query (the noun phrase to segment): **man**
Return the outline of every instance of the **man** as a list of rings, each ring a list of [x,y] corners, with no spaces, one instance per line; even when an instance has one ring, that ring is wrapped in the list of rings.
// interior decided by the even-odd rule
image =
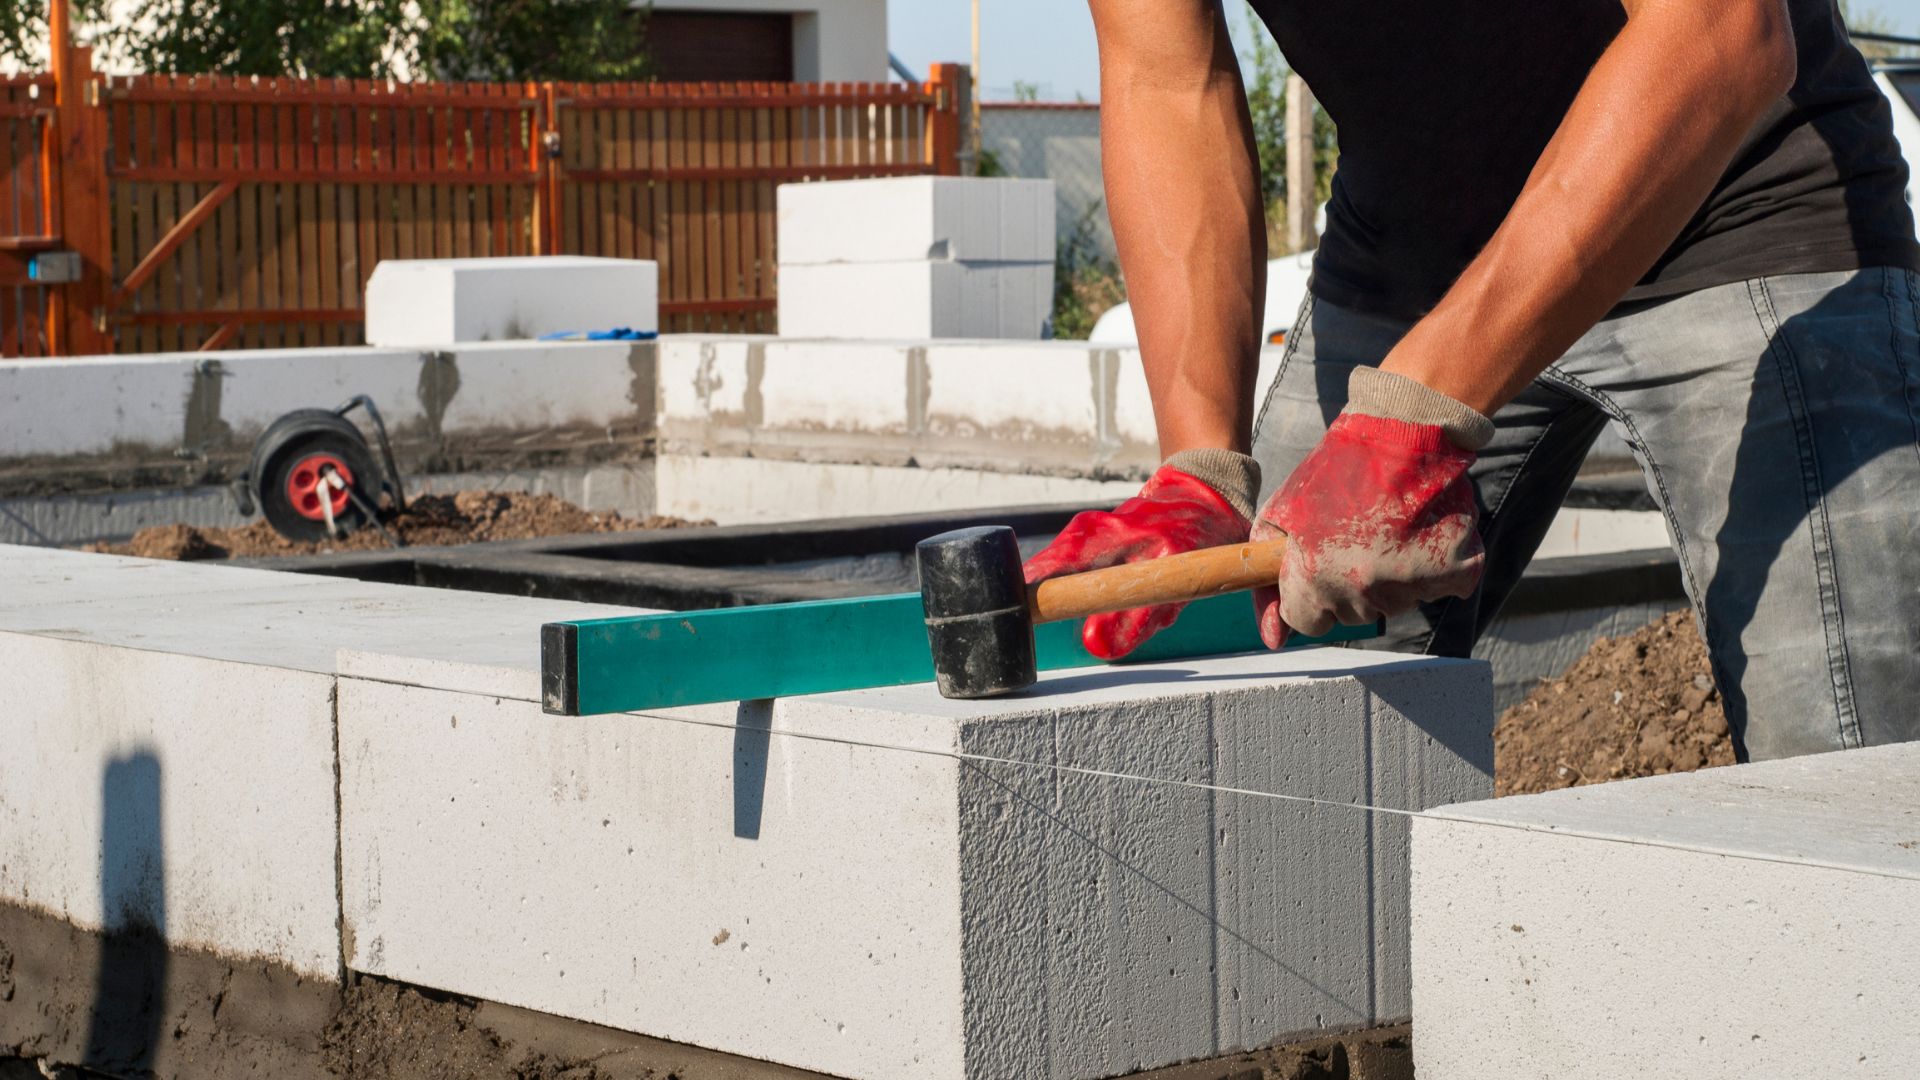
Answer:
[[[1218,0],[1091,0],[1101,51],[1105,183],[1166,462],[1139,494],[1114,512],[1083,514],[1028,565],[1030,579],[1284,532],[1290,555],[1281,581],[1254,597],[1264,641],[1418,611],[1415,643],[1433,653],[1465,656],[1522,573],[1600,428],[1611,421],[1632,448],[1669,526],[1743,761],[1920,738],[1920,259],[1888,108],[1829,0],[1496,0],[1475,4],[1254,0],[1253,5],[1338,125],[1342,152],[1310,291],[1256,423],[1253,394],[1265,247],[1250,121]],[[1097,655],[1123,655],[1178,615],[1167,607],[1089,619],[1083,637]]]

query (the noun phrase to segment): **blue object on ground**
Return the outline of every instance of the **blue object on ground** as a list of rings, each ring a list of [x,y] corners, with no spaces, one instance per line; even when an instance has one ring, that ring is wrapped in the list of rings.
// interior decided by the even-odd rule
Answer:
[[[624,326],[604,330],[582,331],[562,331],[540,335],[539,340],[596,340],[641,341],[652,340],[658,337],[657,331],[638,331]]]

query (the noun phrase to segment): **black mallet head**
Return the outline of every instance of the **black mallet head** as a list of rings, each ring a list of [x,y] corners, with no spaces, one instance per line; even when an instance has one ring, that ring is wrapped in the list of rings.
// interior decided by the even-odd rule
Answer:
[[[1016,691],[1032,685],[1038,677],[1032,615],[1014,530],[1003,526],[956,529],[921,541],[916,548],[926,625],[939,692],[949,698],[983,698]]]

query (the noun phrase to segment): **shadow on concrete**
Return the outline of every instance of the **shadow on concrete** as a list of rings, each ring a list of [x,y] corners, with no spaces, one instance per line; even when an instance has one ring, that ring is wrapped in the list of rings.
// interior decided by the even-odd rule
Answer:
[[[754,699],[740,702],[736,709],[732,765],[734,835],[739,838],[758,839],[761,831],[771,734],[772,699]]]
[[[147,1074],[153,1070],[164,1016],[168,958],[165,942],[166,908],[160,762],[153,754],[143,751],[110,760],[103,773],[100,883],[104,931],[84,1053],[87,1066],[118,1074]]]

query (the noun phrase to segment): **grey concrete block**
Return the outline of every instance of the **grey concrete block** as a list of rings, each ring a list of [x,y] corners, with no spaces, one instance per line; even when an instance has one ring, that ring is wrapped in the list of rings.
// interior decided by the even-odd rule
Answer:
[[[1427,806],[1489,791],[1491,713],[1484,665],[1323,650],[1054,674],[1027,698],[969,704],[910,687],[629,716],[546,718],[534,703],[461,688],[471,673],[400,657],[349,656],[341,689],[344,894],[350,965],[360,970],[849,1077],[1098,1077],[1406,1014],[1405,835],[1359,811],[793,737],[807,734],[1390,805]]]

